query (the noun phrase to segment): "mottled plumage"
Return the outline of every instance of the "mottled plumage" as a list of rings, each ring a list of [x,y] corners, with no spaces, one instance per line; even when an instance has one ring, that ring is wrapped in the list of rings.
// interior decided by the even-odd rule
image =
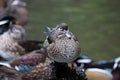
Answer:
[[[51,64],[49,64],[49,60],[48,57],[44,63],[40,63],[33,69],[29,72],[26,72],[23,76],[23,80],[54,80],[56,79],[52,79],[56,76],[55,74],[55,70],[53,65]]]
[[[23,48],[18,44],[18,40],[19,41],[23,40],[25,32],[23,28],[19,26],[20,27],[13,25],[15,26],[11,26],[13,27],[11,28],[6,32],[4,32],[4,33],[0,35],[0,57],[1,57],[7,60],[11,60],[19,56],[20,55],[24,54],[25,52],[24,48]]]
[[[41,79],[45,79],[49,77],[49,78],[51,77],[52,67],[49,63],[48,61],[50,60],[46,59],[47,55],[46,49],[44,48],[39,49],[41,50],[37,50],[32,52],[28,54],[26,54],[22,56],[18,57],[15,59],[10,61],[8,65],[10,65],[6,67],[6,65],[4,65],[0,64],[1,67],[0,67],[0,71],[2,68],[3,69],[1,73],[1,70],[0,73],[1,74],[0,77],[3,76],[9,78],[7,79],[13,78],[13,80],[15,79],[16,80],[16,77],[20,78],[20,80],[32,80],[37,79],[35,80]],[[22,74],[18,66],[20,65],[29,65],[34,67],[30,70],[23,73]],[[11,75],[12,73],[12,77]],[[7,70],[9,71],[6,71]],[[20,75],[17,75],[18,74]]]
[[[68,30],[68,27],[66,23],[63,23],[59,24],[54,28],[51,29],[49,28],[46,29],[47,32],[45,32],[47,36],[46,35],[46,39],[43,45],[47,48],[48,56],[52,59],[58,62],[69,62],[74,60],[79,56],[81,49],[80,51],[80,46],[78,40],[77,42],[77,38],[73,35],[73,33]]]
[[[16,69],[9,68],[5,66],[0,65],[0,80],[22,80],[22,78],[21,78],[23,74],[22,73],[15,70]]]
[[[72,61],[77,58],[80,52],[80,48],[79,43],[76,38],[73,34],[74,33],[69,32],[67,24],[63,23],[60,24],[59,24],[54,28],[47,28],[45,34],[46,32],[46,40],[45,40],[43,45],[47,50],[48,57],[47,55],[46,55],[42,62],[41,56],[44,54],[34,53],[32,53],[24,55],[20,57],[18,57],[9,63],[14,67],[16,65],[22,64],[26,64],[35,65],[33,69],[27,72],[24,72],[21,77],[22,80],[57,80],[59,79],[78,80],[79,77],[81,80],[85,80],[87,79],[81,79],[80,76],[76,74],[75,70],[70,70],[70,68],[68,67],[66,62],[68,62]],[[61,73],[70,73],[70,75],[68,74],[65,75]],[[61,70],[59,73],[59,69],[64,69],[63,72]],[[61,63],[56,63],[56,61],[59,62]],[[65,63],[65,64],[63,63],[64,61]]]

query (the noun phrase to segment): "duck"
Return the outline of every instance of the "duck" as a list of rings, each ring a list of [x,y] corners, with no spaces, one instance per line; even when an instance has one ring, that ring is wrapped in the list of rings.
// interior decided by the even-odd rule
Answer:
[[[66,23],[60,23],[60,24],[57,24],[55,28],[50,28],[50,27],[47,27],[44,32],[46,36],[46,39],[44,40],[43,47],[45,47],[47,52],[47,56],[44,63],[40,63],[38,65],[36,65],[36,67],[29,72],[28,72],[23,76],[23,80],[33,80],[33,79],[39,80],[40,78],[41,80],[74,79],[75,80],[81,79],[81,80],[86,80],[85,76],[83,76],[82,77],[75,72],[75,70],[71,70],[67,64],[70,61],[74,60],[74,58],[77,58],[77,56],[79,53],[76,52],[80,52],[80,47],[78,42],[76,38],[73,34],[72,32],[69,32],[69,30],[68,30],[68,25]],[[72,55],[72,59],[68,57],[67,57],[67,59],[65,59],[64,61],[60,59],[60,58],[64,59],[64,58],[62,58],[63,56],[61,57],[61,55],[63,55],[63,53],[61,53],[62,52],[62,49],[64,50],[63,48],[65,48],[65,47],[61,47],[61,45],[58,44],[57,41],[59,41],[59,40],[62,41],[63,39],[66,43],[69,41],[69,38],[71,42],[73,42],[73,46],[74,44],[77,46],[75,48],[73,48],[74,50],[78,50],[74,53],[76,55]],[[56,51],[56,50],[52,50],[52,49],[58,49],[59,51],[58,52],[52,52],[52,51]],[[68,54],[69,55],[69,51],[66,50],[67,53],[65,55],[67,55]],[[57,56],[54,57],[53,54],[57,54]],[[67,74],[66,75],[64,73],[70,73],[70,75],[69,74],[67,75]],[[61,42],[62,45],[67,45]],[[59,48],[58,48],[60,46],[60,48],[62,48],[62,49],[59,50]],[[81,72],[81,74],[85,74]],[[66,46],[66,47],[69,47],[69,46]],[[63,51],[64,53],[65,51]],[[59,59],[58,57],[60,57]],[[61,70],[63,70],[62,72]],[[55,44],[57,44],[55,45]],[[72,45],[70,44],[70,45]],[[53,46],[55,46],[53,47]],[[56,47],[57,46],[57,47]],[[69,48],[68,48],[69,49]],[[50,52],[51,51],[51,52]],[[61,51],[61,52],[60,52]],[[57,53],[58,53],[58,54]],[[57,59],[58,58],[58,59]],[[64,70],[63,69],[64,69]],[[34,75],[33,75],[34,74]],[[74,75],[73,75],[74,74]]]
[[[46,38],[43,44],[43,46],[47,48],[48,57],[49,57],[53,60],[57,62],[67,62],[67,63],[75,60],[79,55],[81,51],[80,45],[76,37],[73,33],[69,31],[68,26],[66,23],[59,23],[61,24],[57,24],[56,27],[53,28],[47,27],[45,31]]]
[[[16,58],[16,59],[10,61],[5,63],[6,62],[0,62],[0,75],[1,73],[0,77],[6,78],[11,79],[12,77],[12,80],[17,80],[15,79],[20,80],[30,80],[30,79],[32,80],[36,78],[37,79],[42,77],[43,79],[43,73],[48,73],[45,71],[48,71],[48,64],[47,66],[45,62],[46,58],[47,55],[46,50],[45,48],[44,48],[39,49],[41,50],[37,50],[32,52],[28,54],[26,54]],[[35,73],[34,75],[32,74]],[[47,74],[46,75],[47,77]],[[3,78],[0,78],[1,79]]]
[[[1,57],[6,60],[11,60],[15,58],[20,55],[24,54],[25,52],[24,48],[23,48],[17,43],[22,40],[23,40],[25,35],[25,31],[23,27],[22,29],[22,27],[18,25],[14,25],[13,21],[11,20],[15,20],[13,19],[15,18],[7,14],[3,14],[2,16],[1,14],[0,23],[0,44],[1,42],[0,47],[0,57]]]
[[[27,3],[21,0],[8,0],[6,1],[7,7],[6,8],[6,12],[10,14],[10,15],[15,17],[15,24],[20,25],[23,27],[27,25],[29,18],[28,20],[29,16],[29,13],[26,7],[27,4],[25,4]]]

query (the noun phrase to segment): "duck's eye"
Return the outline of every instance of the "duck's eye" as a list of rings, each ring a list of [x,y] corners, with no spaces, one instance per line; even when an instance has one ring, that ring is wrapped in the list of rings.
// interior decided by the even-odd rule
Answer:
[[[60,27],[59,29],[60,31],[64,31],[64,28]]]

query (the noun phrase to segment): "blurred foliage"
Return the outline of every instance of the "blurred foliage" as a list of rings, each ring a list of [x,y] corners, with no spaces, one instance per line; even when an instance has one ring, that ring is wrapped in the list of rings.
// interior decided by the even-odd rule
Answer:
[[[30,16],[29,20],[29,24],[26,26],[27,36],[28,39],[44,40],[44,28],[47,26],[53,27],[58,23],[65,22],[69,24],[70,31],[71,31],[77,36],[81,46],[82,52],[86,54],[92,58],[96,60],[106,59],[110,59],[120,56],[120,13],[120,0],[33,0],[23,0],[27,2],[27,8],[29,11]]]

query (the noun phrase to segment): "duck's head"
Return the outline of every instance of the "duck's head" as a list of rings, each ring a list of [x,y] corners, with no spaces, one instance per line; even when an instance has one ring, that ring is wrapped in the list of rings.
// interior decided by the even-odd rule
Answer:
[[[46,34],[51,41],[54,41],[59,38],[70,37],[71,37],[71,35],[69,31],[68,26],[66,23],[59,23],[61,24],[57,24],[56,27],[53,28],[47,27],[45,31]]]
[[[7,14],[2,14],[4,15],[0,15],[0,35],[9,30],[11,26],[13,23],[14,17],[11,16]]]

